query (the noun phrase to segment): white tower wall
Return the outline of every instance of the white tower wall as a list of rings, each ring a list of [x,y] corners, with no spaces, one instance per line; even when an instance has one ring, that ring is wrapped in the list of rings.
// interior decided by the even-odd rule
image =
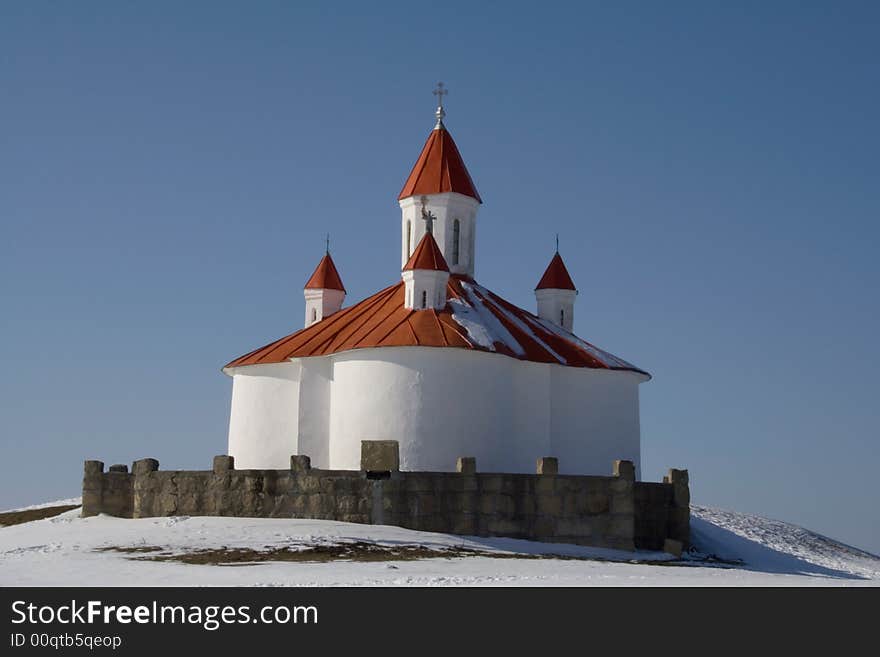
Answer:
[[[304,326],[307,327],[321,320],[325,317],[341,309],[345,296],[345,292],[341,290],[306,288],[304,289],[305,305],[305,321]]]
[[[573,333],[574,319],[574,308],[577,292],[573,290],[557,289],[540,289],[535,291],[537,303],[537,315],[541,318],[552,322]]]
[[[405,286],[404,308],[419,310],[426,309],[442,309],[446,304],[446,296],[449,273],[444,271],[416,269],[403,271],[402,276]]]
[[[480,204],[476,199],[454,192],[425,195],[425,209],[434,215],[433,235],[446,260],[451,273],[474,276],[475,239],[476,235],[476,216]],[[402,213],[401,269],[405,264],[426,232],[425,222],[422,218],[422,195],[406,197],[399,201]],[[458,249],[455,248],[455,224],[458,220]],[[409,240],[407,235],[409,229]]]

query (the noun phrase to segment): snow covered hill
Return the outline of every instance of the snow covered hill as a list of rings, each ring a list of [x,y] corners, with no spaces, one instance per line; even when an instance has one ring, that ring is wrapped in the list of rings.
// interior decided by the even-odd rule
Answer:
[[[538,586],[599,585],[763,585],[880,586],[880,558],[790,524],[749,515],[693,506],[692,535],[696,548],[681,561],[656,551],[635,553],[509,539],[466,537],[420,532],[395,527],[350,524],[330,521],[207,517],[180,517],[128,520],[103,516],[81,519],[78,508],[51,518],[0,528],[0,586],[96,585],[115,586],[150,585],[269,585],[534,585]]]

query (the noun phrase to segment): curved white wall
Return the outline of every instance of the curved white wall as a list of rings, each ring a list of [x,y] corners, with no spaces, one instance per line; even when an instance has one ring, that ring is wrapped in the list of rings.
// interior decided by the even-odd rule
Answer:
[[[290,455],[298,453],[297,437],[299,430],[300,363],[285,363],[248,366],[234,369],[230,421],[228,454],[235,457],[235,466],[240,469],[289,468]]]
[[[309,454],[315,467],[359,470],[361,440],[395,439],[399,442],[402,470],[453,470],[457,456],[476,456],[479,471],[533,472],[539,456],[558,456],[562,473],[610,474],[613,459],[640,461],[638,383],[645,378],[633,373],[526,362],[500,355],[452,348],[409,347],[356,350],[327,357],[303,359],[271,366],[249,366],[235,369],[229,453],[236,457],[236,467],[287,468],[290,453]]]

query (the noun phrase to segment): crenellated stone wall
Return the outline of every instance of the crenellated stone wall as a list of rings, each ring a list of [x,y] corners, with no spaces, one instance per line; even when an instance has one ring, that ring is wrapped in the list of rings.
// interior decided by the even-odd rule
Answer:
[[[634,466],[631,461],[614,461],[612,476],[559,475],[555,457],[539,458],[535,474],[479,473],[474,457],[459,457],[456,472],[400,472],[397,441],[363,441],[361,471],[313,469],[307,456],[294,455],[288,470],[235,470],[232,456],[215,456],[211,471],[161,471],[155,458],[135,461],[130,473],[125,465],[113,465],[106,473],[100,461],[85,461],[83,488],[83,516],[105,514],[130,518],[183,515],[326,519],[367,524],[389,524],[419,530],[478,536],[499,536],[623,549],[663,549],[679,553],[689,542],[689,486],[687,470],[670,470],[663,483],[636,482]]]

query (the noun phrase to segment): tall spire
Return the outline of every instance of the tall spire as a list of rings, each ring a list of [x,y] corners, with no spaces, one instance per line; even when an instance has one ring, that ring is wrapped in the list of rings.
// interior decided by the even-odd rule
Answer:
[[[482,203],[481,199],[469,174],[456,145],[442,121],[446,114],[443,103],[443,97],[449,93],[443,82],[438,82],[433,92],[438,101],[435,113],[436,123],[425,144],[422,151],[398,197],[398,201],[411,196],[456,192],[473,198]]]
[[[443,107],[443,96],[448,94],[448,90],[446,90],[443,81],[437,83],[436,89],[432,92],[438,99],[438,105],[435,112],[436,121],[435,130],[444,128],[443,119],[446,113]]]

